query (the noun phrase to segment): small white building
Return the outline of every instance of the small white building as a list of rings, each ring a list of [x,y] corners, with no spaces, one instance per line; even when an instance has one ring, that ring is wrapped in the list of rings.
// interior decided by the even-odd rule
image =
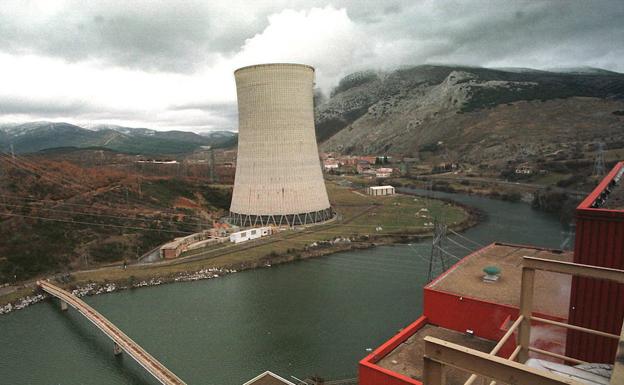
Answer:
[[[250,380],[242,385],[296,385],[280,376],[269,371],[267,371]]]
[[[387,178],[391,176],[393,172],[393,168],[382,167],[375,170],[375,174],[377,178]]]
[[[395,193],[395,189],[394,187],[389,185],[384,185],[386,186],[372,186],[367,188],[366,191],[368,195],[378,196],[387,195],[394,195]]]
[[[270,235],[272,234],[272,227],[262,227],[258,228],[253,228],[240,231],[230,234],[230,241],[234,243],[238,243]]]
[[[332,170],[337,170],[339,167],[339,163],[334,161],[335,162],[331,162],[325,161],[324,165],[323,166],[325,171]]]
[[[523,165],[516,168],[515,171],[516,174],[530,175],[534,172],[533,171],[529,166]]]

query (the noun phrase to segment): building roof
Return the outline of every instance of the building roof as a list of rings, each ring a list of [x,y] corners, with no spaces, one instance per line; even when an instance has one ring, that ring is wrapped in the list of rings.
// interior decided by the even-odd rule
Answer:
[[[572,261],[572,253],[536,247],[494,243],[467,256],[426,287],[432,289],[489,302],[519,307],[523,256],[527,256],[564,261]],[[537,271],[535,281],[535,293],[545,293],[534,297],[534,311],[541,313],[564,318],[568,316],[571,285],[571,276],[563,274],[541,271]],[[493,283],[483,282],[484,268],[493,265],[499,267],[501,271],[499,280]]]
[[[394,188],[393,186],[389,185],[385,185],[383,186],[371,186],[370,188],[374,190],[379,190],[383,189]]]
[[[184,241],[180,238],[176,238],[176,239],[161,246],[161,249],[175,249],[179,247],[182,243]]]
[[[265,372],[259,375],[243,384],[244,385],[295,385],[295,384],[269,371],[265,371]]]
[[[624,212],[624,162],[619,162],[588,196],[583,201],[578,207],[579,210],[586,211],[617,211]]]
[[[433,325],[427,324],[394,349],[380,360],[376,363],[381,367],[396,373],[421,381],[423,380],[423,372],[424,340],[425,336],[431,336],[484,352],[489,352],[496,344],[496,342]],[[470,374],[454,368],[448,368],[446,372],[446,380],[448,384],[457,385],[463,384],[469,378]]]

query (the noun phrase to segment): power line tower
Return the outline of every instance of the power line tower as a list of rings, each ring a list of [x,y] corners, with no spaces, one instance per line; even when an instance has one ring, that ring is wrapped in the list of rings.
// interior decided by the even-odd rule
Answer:
[[[560,245],[560,249],[563,250],[572,250],[574,247],[575,227],[575,223],[571,222],[568,227],[567,230],[562,231],[562,241]]]
[[[598,142],[597,145],[597,152],[595,158],[593,172],[592,176],[596,176],[600,177],[604,176],[606,169],[604,157],[604,146],[605,146],[603,142]]]
[[[443,241],[446,236],[447,226],[445,223],[441,223],[436,218],[434,221],[434,236],[433,236],[431,253],[429,261],[428,276],[428,282],[432,281],[435,273],[433,267],[435,262],[438,260],[442,268],[442,272],[446,270],[446,264],[444,256],[442,247]]]
[[[432,180],[428,180],[425,184],[424,188],[426,192],[424,197],[425,205],[428,210],[431,210],[432,205],[431,204],[434,197],[433,182]]]
[[[2,203],[5,204],[6,204],[6,200],[5,195],[4,197],[5,192],[3,188],[3,168],[1,164],[0,165],[0,196],[2,196]],[[8,176],[8,173],[7,174]]]
[[[211,157],[210,164],[210,171],[209,169],[210,175],[210,181],[211,183],[215,183],[215,158],[214,149],[211,148],[210,151],[210,159]]]

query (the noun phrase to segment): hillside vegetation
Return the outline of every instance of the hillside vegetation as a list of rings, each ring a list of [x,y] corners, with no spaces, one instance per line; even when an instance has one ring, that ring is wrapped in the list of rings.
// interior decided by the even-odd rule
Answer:
[[[104,165],[90,167],[64,160],[62,155],[47,154],[28,157],[1,155],[0,162],[0,231],[3,235],[0,239],[0,283],[26,279],[41,273],[96,266],[109,262],[134,259],[166,241],[207,228],[228,209],[231,193],[229,188],[207,184],[204,180],[181,176],[173,178],[150,177]],[[74,150],[70,159],[81,159]]]

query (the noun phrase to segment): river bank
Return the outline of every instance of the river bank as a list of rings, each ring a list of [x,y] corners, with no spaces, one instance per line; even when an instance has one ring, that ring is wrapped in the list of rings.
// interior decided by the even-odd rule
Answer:
[[[301,249],[289,249],[285,252],[279,253],[273,251],[265,255],[252,259],[236,263],[217,264],[211,267],[204,267],[162,274],[155,272],[147,277],[138,278],[130,272],[122,278],[84,281],[77,281],[74,276],[81,272],[74,272],[53,278],[56,284],[80,297],[110,293],[118,291],[178,282],[186,282],[207,279],[212,279],[250,269],[266,268],[277,265],[305,259],[327,256],[335,253],[367,249],[382,245],[401,244],[421,241],[432,236],[430,227],[424,227],[416,231],[414,230],[352,236],[340,236],[330,240],[310,242]],[[11,296],[0,296],[0,315],[23,309],[48,297],[34,286],[34,281],[23,287],[18,298],[11,298]],[[463,231],[476,225],[485,218],[485,214],[479,209],[444,198],[437,200],[460,208],[466,212],[466,217],[463,221],[449,226],[455,231]]]

